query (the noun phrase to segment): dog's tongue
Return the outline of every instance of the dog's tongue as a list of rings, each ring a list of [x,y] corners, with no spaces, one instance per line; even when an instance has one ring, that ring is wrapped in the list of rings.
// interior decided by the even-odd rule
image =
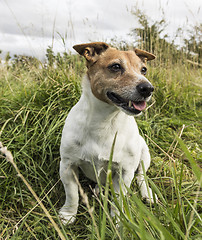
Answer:
[[[146,107],[146,102],[144,101],[140,101],[142,102],[132,102],[133,105],[135,109],[136,109],[140,111],[144,110]]]

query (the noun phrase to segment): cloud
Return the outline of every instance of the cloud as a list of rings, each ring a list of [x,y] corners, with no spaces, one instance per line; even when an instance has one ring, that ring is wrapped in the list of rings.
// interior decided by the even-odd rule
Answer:
[[[189,24],[197,21],[201,21],[200,12],[197,12],[200,5],[200,0],[194,0],[194,5],[192,0],[171,0],[167,1],[153,0],[154,1],[146,0],[125,0],[127,1],[119,0],[84,0],[51,0],[47,1],[43,0],[5,0],[0,2],[0,13],[1,17],[0,26],[0,48],[5,54],[8,50],[12,54],[22,54],[33,55],[42,58],[45,54],[46,47],[53,45],[55,51],[64,51],[65,48],[69,50],[73,44],[90,41],[102,41],[106,39],[115,38],[130,41],[134,40],[128,34],[132,28],[137,27],[137,19],[131,13],[131,9],[136,5],[148,15],[152,20],[160,20],[162,17],[161,13],[164,9],[165,16],[169,23],[168,29],[170,36],[174,33],[178,26],[182,26],[187,24],[186,20],[188,15]],[[65,39],[65,46],[62,44]]]

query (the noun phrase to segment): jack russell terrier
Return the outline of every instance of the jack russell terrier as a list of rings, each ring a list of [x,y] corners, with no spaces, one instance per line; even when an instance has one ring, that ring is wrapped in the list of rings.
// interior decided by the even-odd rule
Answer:
[[[71,109],[66,120],[62,135],[60,150],[61,159],[60,166],[60,175],[66,194],[66,200],[64,205],[60,210],[59,214],[65,224],[74,222],[78,207],[79,198],[76,177],[78,178],[78,169],[81,169],[87,177],[96,182],[96,174],[101,184],[105,184],[109,158],[112,145],[114,138],[117,133],[113,156],[112,169],[113,187],[118,194],[120,188],[119,184],[122,182],[124,191],[129,187],[134,177],[135,172],[142,197],[153,203],[152,190],[146,186],[141,161],[143,163],[146,172],[150,165],[150,156],[148,148],[144,139],[140,136],[134,116],[138,116],[146,107],[146,102],[150,100],[154,88],[145,76],[147,70],[146,65],[146,61],[155,59],[154,55],[145,51],[137,49],[133,51],[120,51],[102,42],[95,42],[86,44],[76,45],[73,47],[80,55],[84,56],[87,62],[87,73],[82,82],[82,94],[80,99],[76,105]],[[120,179],[120,169],[121,171],[122,181]]]

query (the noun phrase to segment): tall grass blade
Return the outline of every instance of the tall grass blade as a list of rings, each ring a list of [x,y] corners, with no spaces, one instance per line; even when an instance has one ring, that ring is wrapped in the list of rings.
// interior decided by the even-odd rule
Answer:
[[[110,177],[112,173],[112,165],[114,149],[117,135],[117,133],[116,133],[112,144],[109,160],[107,172],[106,181],[105,189],[104,200],[103,204],[104,206],[105,211],[103,211],[102,225],[101,232],[101,239],[105,240],[106,224],[106,212],[108,207],[107,207],[109,195],[109,185]]]
[[[194,159],[188,149],[185,145],[183,141],[178,136],[177,139],[180,145],[186,156],[189,161],[193,171],[197,179],[200,186],[202,187],[202,174],[199,167]]]

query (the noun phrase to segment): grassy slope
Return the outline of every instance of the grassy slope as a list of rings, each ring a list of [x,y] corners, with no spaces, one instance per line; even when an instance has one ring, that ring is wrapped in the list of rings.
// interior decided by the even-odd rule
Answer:
[[[146,134],[145,138],[149,145],[153,161],[149,173],[155,191],[160,195],[161,204],[154,207],[144,205],[135,198],[139,195],[134,181],[131,194],[122,198],[125,211],[121,216],[122,225],[117,233],[110,218],[106,218],[106,229],[100,227],[105,223],[105,216],[102,216],[103,210],[94,198],[89,198],[90,203],[95,205],[94,217],[101,239],[160,239],[166,239],[167,229],[174,239],[197,239],[200,233],[201,224],[199,214],[198,193],[198,185],[189,163],[181,148],[176,144],[175,135],[182,133],[181,137],[194,158],[199,162],[201,155],[200,147],[201,141],[200,109],[201,99],[201,70],[192,68],[186,65],[159,67],[158,65],[149,68],[148,77],[155,86],[154,105],[141,117],[137,119],[142,135]],[[0,71],[0,139],[12,152],[18,167],[41,199],[45,196],[43,202],[61,228],[60,223],[56,216],[55,210],[62,206],[64,199],[64,192],[61,182],[58,182],[59,176],[58,171],[60,158],[58,154],[62,128],[68,112],[77,101],[80,95],[80,83],[81,77],[85,70],[84,62],[77,56],[68,57],[66,65],[55,68],[39,69],[27,65],[27,70],[18,68],[14,69],[4,67]],[[1,156],[0,159],[0,238],[9,239],[60,239],[40,207],[36,207],[23,221],[19,222],[36,204],[35,199],[21,180],[17,177],[14,168]],[[79,214],[75,225],[67,227],[63,230],[70,239],[99,239],[85,205],[80,205]],[[89,182],[83,178],[83,185],[85,190],[91,192],[86,186]],[[164,154],[161,148],[176,160],[174,161]]]

